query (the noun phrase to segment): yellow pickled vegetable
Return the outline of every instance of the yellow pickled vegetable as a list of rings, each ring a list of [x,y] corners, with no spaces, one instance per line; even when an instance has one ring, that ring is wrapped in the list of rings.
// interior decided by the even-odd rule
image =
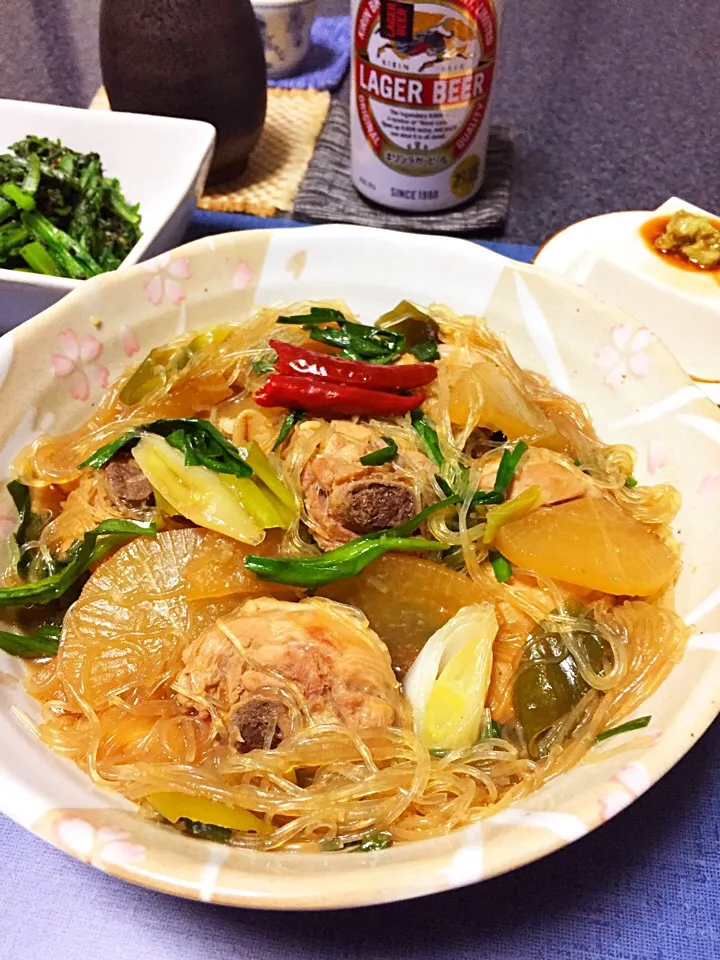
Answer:
[[[169,445],[162,437],[145,433],[133,451],[133,456],[153,488],[159,492],[162,499],[171,505],[173,512],[180,514],[198,525],[252,545],[260,543],[264,536],[263,531],[216,473],[202,466],[186,466],[183,454]]]
[[[543,492],[539,486],[532,486],[517,496],[508,501],[488,509],[486,520],[486,526],[483,537],[484,543],[492,543],[498,531],[504,524],[522,518],[541,505],[543,498]]]
[[[197,822],[249,833],[264,834],[272,832],[272,827],[249,811],[240,808],[232,807],[217,801],[181,793],[159,792],[147,796],[148,803],[169,822],[175,823],[182,818]]]
[[[522,567],[540,575],[615,595],[649,596],[668,586],[678,572],[678,559],[672,549],[653,533],[651,529],[629,515],[612,500],[586,497],[536,510],[524,518],[506,524],[496,533],[495,546],[515,566]]]

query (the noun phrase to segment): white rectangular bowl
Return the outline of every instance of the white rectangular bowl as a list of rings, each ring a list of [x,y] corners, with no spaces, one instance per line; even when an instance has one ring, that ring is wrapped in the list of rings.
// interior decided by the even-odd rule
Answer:
[[[117,178],[128,204],[140,203],[142,236],[121,265],[121,269],[176,246],[183,236],[195,205],[195,199],[204,186],[215,140],[213,125],[200,121],[69,107],[0,99],[0,154],[6,153],[11,144],[30,135],[58,139],[71,149],[99,154],[105,175]],[[0,332],[5,332],[56,302],[86,281],[44,276],[0,268]]]

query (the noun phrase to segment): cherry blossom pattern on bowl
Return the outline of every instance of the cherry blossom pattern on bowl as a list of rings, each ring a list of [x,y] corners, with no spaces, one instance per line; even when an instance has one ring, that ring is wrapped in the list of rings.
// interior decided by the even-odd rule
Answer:
[[[103,353],[103,345],[96,335],[86,334],[79,338],[73,329],[67,328],[58,335],[59,351],[51,356],[52,369],[56,377],[68,379],[70,395],[74,400],[85,401],[90,398],[92,382],[101,389],[105,389],[109,385],[110,375],[107,367],[97,362]]]

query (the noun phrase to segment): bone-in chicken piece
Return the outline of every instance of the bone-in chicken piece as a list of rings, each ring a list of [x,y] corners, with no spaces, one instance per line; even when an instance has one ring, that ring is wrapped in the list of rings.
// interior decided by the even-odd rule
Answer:
[[[331,422],[329,432],[305,464],[301,474],[301,485],[305,507],[313,535],[323,550],[330,550],[368,532],[384,529],[407,521],[421,509],[417,481],[433,472],[428,459],[411,444],[399,442],[397,455],[393,461],[377,466],[364,466],[359,458],[387,446],[379,431],[367,425],[338,420]],[[294,450],[323,425],[320,421],[307,421],[298,425],[286,455],[292,456]]]
[[[221,721],[230,742],[241,754],[256,748],[271,749],[291,732],[290,703],[299,691],[317,722],[340,722],[359,731],[402,724],[402,705],[388,650],[355,609],[316,597],[295,603],[265,598],[247,600],[238,609],[199,635],[183,652],[184,667],[174,683],[181,702],[189,709]]]

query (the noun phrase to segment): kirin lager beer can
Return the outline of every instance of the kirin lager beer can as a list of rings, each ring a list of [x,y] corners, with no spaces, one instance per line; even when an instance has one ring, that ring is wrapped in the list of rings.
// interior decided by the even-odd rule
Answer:
[[[482,184],[489,132],[490,102],[495,71],[502,0],[353,0],[353,50],[351,106],[352,176],[356,189],[370,200],[387,207],[418,212],[438,211],[458,206],[476,194]]]

